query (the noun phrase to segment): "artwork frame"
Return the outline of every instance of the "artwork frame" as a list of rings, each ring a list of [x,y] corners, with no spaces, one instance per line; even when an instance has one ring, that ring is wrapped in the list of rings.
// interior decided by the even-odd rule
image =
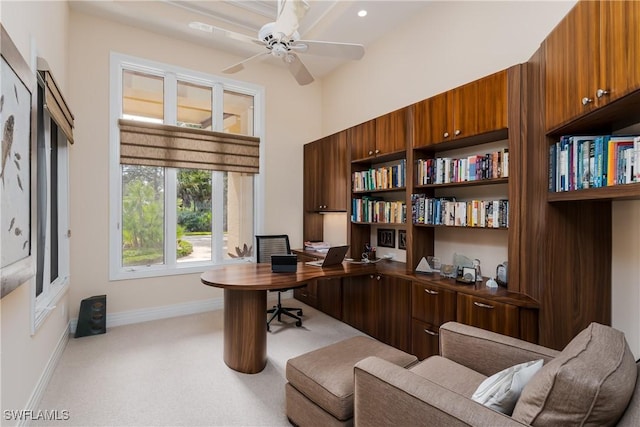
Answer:
[[[377,234],[377,243],[378,247],[395,248],[395,229],[378,229]]]
[[[35,266],[33,253],[32,226],[35,222],[33,204],[32,186],[35,170],[32,164],[36,138],[37,112],[37,84],[35,76],[4,28],[0,24],[0,65],[2,69],[2,79],[0,99],[0,135],[2,147],[2,155],[0,159],[0,239],[0,298],[3,298],[35,275]]]
[[[398,230],[398,249],[402,250],[406,250],[407,249],[406,240],[406,230]]]

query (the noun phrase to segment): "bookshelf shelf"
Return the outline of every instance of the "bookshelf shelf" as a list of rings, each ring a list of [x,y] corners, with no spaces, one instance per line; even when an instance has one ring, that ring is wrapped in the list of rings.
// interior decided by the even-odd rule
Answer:
[[[412,225],[416,227],[426,228],[445,229],[463,229],[467,230],[471,229],[480,230],[501,230],[505,231],[510,229],[507,227],[496,227],[498,228],[490,227],[483,227],[461,226],[440,225],[428,224],[423,224],[417,223]]]
[[[372,226],[405,226],[408,224],[404,223],[395,223],[375,222],[353,222],[352,220],[351,224],[353,225]]]
[[[486,185],[507,184],[509,179],[506,177],[504,178],[500,178],[479,180],[471,181],[455,182],[440,184],[435,184],[415,185],[414,190],[426,189],[433,188],[456,187],[466,187],[475,186]]]
[[[562,192],[549,192],[547,198],[548,202],[563,202],[570,201],[593,200],[622,200],[627,199],[632,200],[636,200],[640,199],[640,183],[631,183],[605,187],[593,188]]]
[[[398,192],[402,192],[406,191],[406,187],[395,187],[393,188],[380,189],[370,190],[365,190],[353,191],[352,195],[368,195],[376,193],[381,193]]]

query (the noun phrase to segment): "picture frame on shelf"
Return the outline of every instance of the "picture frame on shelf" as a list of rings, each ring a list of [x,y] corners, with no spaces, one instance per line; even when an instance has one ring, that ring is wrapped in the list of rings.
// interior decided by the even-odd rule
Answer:
[[[406,245],[406,230],[398,230],[398,249],[402,250],[406,250],[407,246]]]
[[[377,234],[377,246],[380,247],[391,248],[395,248],[395,229],[378,229]]]
[[[0,25],[1,38],[0,43],[1,70],[0,127],[2,134],[2,159],[0,165],[0,229],[0,298],[4,297],[35,275],[32,251],[32,200],[31,189],[33,172],[31,162],[35,138],[36,86],[35,76],[4,28]]]

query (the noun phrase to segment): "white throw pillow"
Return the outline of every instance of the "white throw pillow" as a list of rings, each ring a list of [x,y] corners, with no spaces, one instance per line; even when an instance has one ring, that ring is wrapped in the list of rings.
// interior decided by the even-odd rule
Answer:
[[[511,415],[522,391],[526,384],[543,365],[543,359],[515,365],[497,373],[483,381],[472,396],[472,400],[480,403],[492,409],[506,414]]]

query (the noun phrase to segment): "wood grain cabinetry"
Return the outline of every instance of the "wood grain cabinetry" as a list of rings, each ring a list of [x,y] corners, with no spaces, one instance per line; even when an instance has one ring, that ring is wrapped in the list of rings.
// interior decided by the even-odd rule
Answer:
[[[418,282],[412,282],[412,296],[411,300],[412,304],[412,353],[416,355],[419,359],[423,359],[432,355],[438,354],[439,344],[439,327],[445,322],[456,319],[456,292],[435,286]]]
[[[314,308],[318,308],[317,282],[317,280],[310,280],[306,286],[294,289],[293,293],[295,298],[304,303]]]
[[[640,87],[640,30],[638,26],[640,19],[640,2],[630,1],[591,1],[581,0],[574,7],[548,36],[544,43],[545,50],[544,67],[546,129],[553,129],[577,117],[604,106]]]
[[[380,278],[376,275],[351,277],[343,279],[343,321],[361,331],[375,338],[379,336],[379,332],[380,286]]]
[[[504,70],[427,99],[414,104],[414,130],[413,147],[423,147],[463,138],[472,137],[508,127],[507,104],[507,71]]]
[[[304,145],[304,198],[305,212],[347,211],[347,192],[349,184],[347,173],[347,142],[345,133],[341,132],[308,144]]]
[[[383,275],[380,281],[380,293],[379,338],[381,341],[406,352],[412,353],[411,334],[411,281],[405,279]]]
[[[384,157],[400,152],[404,152],[406,148],[407,107],[389,113],[374,119],[348,129],[347,137],[351,146],[351,160],[354,161]]]
[[[324,279],[317,279],[316,286],[317,309],[337,319],[342,320],[342,278],[326,278]]]
[[[463,323],[506,335],[518,338],[520,337],[520,323],[519,308],[515,305],[498,302],[491,300],[461,293],[457,294],[457,321]]]

